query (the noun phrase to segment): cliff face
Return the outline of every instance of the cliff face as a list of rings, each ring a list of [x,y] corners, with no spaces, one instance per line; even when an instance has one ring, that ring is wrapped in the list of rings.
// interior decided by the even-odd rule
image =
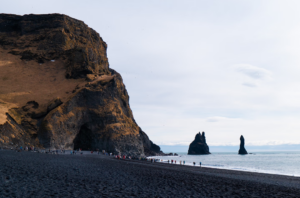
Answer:
[[[238,152],[238,154],[248,154],[245,148],[245,141],[243,135],[241,135],[240,140],[240,148]]]
[[[202,136],[200,132],[199,132],[200,133],[196,134],[194,141],[190,144],[188,152],[188,154],[193,154],[197,155],[202,154],[210,154],[208,145],[207,145],[205,136],[205,132],[202,132]]]
[[[141,139],[143,143],[144,151],[145,155],[150,156],[158,156],[158,155],[160,156],[167,155],[165,154],[161,151],[159,146],[155,144],[150,140],[145,132],[143,132],[141,128],[139,128],[139,132]]]
[[[0,16],[0,45],[6,49],[11,50],[8,52],[16,55],[20,55],[22,60],[35,60],[42,64],[46,61],[55,60],[60,58],[64,60],[66,68],[66,77],[73,78],[83,77],[87,74],[109,74],[108,66],[109,67],[106,51],[107,46],[97,32],[90,28],[81,21],[72,18],[65,15],[58,14],[40,15],[26,15],[22,16],[2,14]]]
[[[0,65],[1,69],[0,78],[0,146],[14,147],[19,146],[33,146],[41,148],[62,149],[98,149],[110,152],[137,156],[155,154],[160,153],[160,148],[151,142],[148,137],[139,127],[135,121],[129,105],[129,96],[122,79],[121,75],[109,67],[106,51],[107,45],[97,33],[82,22],[64,15],[57,14],[47,15],[27,15],[23,16],[0,14]]]

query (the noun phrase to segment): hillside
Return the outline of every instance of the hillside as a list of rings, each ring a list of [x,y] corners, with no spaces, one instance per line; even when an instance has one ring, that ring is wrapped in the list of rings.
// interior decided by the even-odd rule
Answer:
[[[41,148],[62,149],[78,149],[76,148],[106,150],[113,153],[133,155],[137,156],[144,155],[154,155],[160,152],[159,148],[149,140],[148,136],[142,131],[135,121],[129,105],[129,96],[122,79],[121,75],[109,67],[108,59],[106,53],[107,45],[96,31],[90,28],[83,22],[61,14],[37,15],[26,15],[22,16],[6,14],[0,14],[0,141],[0,145],[12,147],[23,146],[33,146]]]

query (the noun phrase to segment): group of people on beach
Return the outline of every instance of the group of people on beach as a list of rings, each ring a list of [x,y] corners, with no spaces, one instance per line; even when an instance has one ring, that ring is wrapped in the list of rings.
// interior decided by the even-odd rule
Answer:
[[[163,160],[162,159],[146,158],[139,157],[139,158],[123,155],[114,155],[114,158],[119,159],[127,159],[144,160],[152,162],[150,163],[159,162],[163,162]],[[31,146],[27,146],[23,147],[21,146],[15,151],[36,151],[41,152],[34,147],[35,146],[29,147]],[[79,153],[83,156],[83,152],[81,148],[80,148],[76,150],[71,150],[70,153],[72,155]],[[58,154],[59,152],[59,150],[53,150],[50,149],[42,151],[43,153],[47,153]],[[169,164],[176,164],[177,162],[178,161],[171,159],[173,160],[167,160],[166,162]],[[104,150],[102,150],[102,154],[105,155],[109,156],[113,156],[113,154],[111,153],[109,153]],[[181,165],[185,165],[186,161],[184,160],[180,160],[179,163]],[[65,150],[61,148],[60,152],[61,154],[65,154]],[[99,149],[95,149],[97,150],[95,151],[99,156],[100,152]],[[196,166],[196,162],[193,162],[193,165]],[[202,164],[201,162],[200,162],[199,163],[200,168]],[[92,149],[91,154],[95,153],[94,152]],[[2,149],[4,149],[0,147],[0,151]]]
[[[156,162],[163,162],[163,160],[162,159],[158,159],[150,158],[147,160],[153,162],[151,163]],[[171,161],[171,164],[176,164],[177,163],[176,160],[168,160],[166,161],[169,165]],[[180,159],[179,164],[181,165],[185,165],[186,161],[184,160],[181,161]],[[199,164],[200,168],[202,164],[200,161]],[[196,162],[193,162],[194,167],[196,164]]]
[[[21,151],[25,150],[23,151],[36,151],[35,147],[33,146],[26,146],[24,147],[20,146],[19,150]]]
[[[185,161],[181,161],[180,159],[179,164],[182,165],[182,164],[185,165]],[[174,164],[172,163],[176,164],[176,160],[171,160],[171,164]],[[170,160],[166,161],[169,163],[170,163]]]

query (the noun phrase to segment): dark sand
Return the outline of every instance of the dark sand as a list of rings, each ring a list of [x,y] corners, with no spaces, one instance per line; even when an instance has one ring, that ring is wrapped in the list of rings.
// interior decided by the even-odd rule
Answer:
[[[60,155],[44,154],[32,152],[24,152],[6,151],[0,150],[0,197],[26,197],[31,198],[36,197],[40,198],[45,197],[81,197],[85,198],[96,197],[195,197],[300,197],[300,178],[267,174],[263,174],[224,170],[155,163],[127,160],[117,160],[106,156],[94,154],[92,155]]]

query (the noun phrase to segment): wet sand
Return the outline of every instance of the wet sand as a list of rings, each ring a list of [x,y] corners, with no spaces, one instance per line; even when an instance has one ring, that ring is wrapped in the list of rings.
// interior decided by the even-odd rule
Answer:
[[[93,197],[190,197],[300,197],[300,178],[294,177],[275,175],[206,168],[193,167],[131,160],[118,160],[107,156],[94,154],[85,155],[81,156],[77,154],[73,155],[68,154],[62,155],[45,154],[33,152],[20,152],[0,150],[0,197],[31,197],[82,197],[86,198]]]

